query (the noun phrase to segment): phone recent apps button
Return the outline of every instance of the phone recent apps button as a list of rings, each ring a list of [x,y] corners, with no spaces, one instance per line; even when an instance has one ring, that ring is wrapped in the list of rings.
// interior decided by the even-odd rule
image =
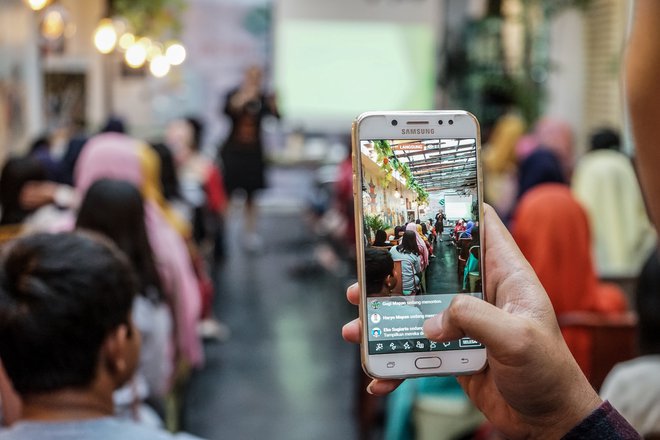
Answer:
[[[421,369],[428,369],[437,368],[441,366],[442,362],[440,358],[436,357],[420,357],[415,360],[415,364],[416,368]]]

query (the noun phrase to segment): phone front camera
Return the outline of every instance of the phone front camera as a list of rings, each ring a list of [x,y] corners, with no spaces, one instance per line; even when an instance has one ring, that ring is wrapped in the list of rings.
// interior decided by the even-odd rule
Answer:
[[[448,121],[449,125],[453,125],[454,121],[452,120],[450,120]]]
[[[439,125],[443,125],[443,120],[439,120],[438,123]]]
[[[392,120],[391,122],[392,126],[396,126],[398,125],[398,121],[396,120]]]

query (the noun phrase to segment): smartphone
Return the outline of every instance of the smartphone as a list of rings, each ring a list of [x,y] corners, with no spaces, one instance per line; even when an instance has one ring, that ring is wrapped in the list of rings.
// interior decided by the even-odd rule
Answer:
[[[352,131],[358,279],[361,291],[360,314],[363,329],[361,353],[363,369],[373,378],[402,378],[424,376],[474,374],[486,366],[486,349],[480,342],[469,337],[454,341],[438,343],[425,339],[422,328],[424,321],[445,309],[456,295],[471,295],[484,299],[482,236],[479,232],[483,217],[482,176],[480,161],[480,132],[477,118],[465,111],[422,111],[418,112],[371,112],[362,114],[354,121]]]

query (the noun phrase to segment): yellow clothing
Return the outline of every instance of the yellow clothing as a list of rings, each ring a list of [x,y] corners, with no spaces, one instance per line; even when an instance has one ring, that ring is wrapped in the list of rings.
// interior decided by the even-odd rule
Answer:
[[[637,276],[642,266],[652,249],[656,240],[655,234],[646,212],[639,185],[633,168],[629,158],[621,153],[610,150],[599,150],[587,154],[580,160],[573,175],[572,188],[576,197],[586,209],[592,226],[592,245],[599,276],[620,277]]]

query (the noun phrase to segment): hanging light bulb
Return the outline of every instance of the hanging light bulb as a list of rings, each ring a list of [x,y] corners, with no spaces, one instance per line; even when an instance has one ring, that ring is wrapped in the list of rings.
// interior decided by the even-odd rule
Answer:
[[[66,25],[63,13],[57,8],[50,8],[45,14],[41,26],[41,32],[44,37],[49,40],[56,40],[63,36],[65,31]]]
[[[136,39],[135,40],[135,35],[129,32],[127,32],[122,35],[119,39],[118,44],[119,49],[123,51],[127,50],[135,43]]]
[[[161,54],[153,59],[150,63],[150,72],[157,78],[161,78],[165,76],[169,73],[170,69],[170,65],[166,57]]]
[[[94,43],[96,48],[103,54],[107,54],[113,51],[117,43],[118,37],[112,21],[111,19],[105,18],[100,21],[94,34]]]
[[[179,43],[173,43],[168,46],[165,53],[167,59],[171,65],[177,66],[181,64],[185,61],[187,54],[185,47]]]
[[[49,4],[50,0],[25,0],[25,2],[32,10],[37,11],[41,10]]]
[[[125,56],[125,60],[128,66],[132,68],[138,68],[142,67],[145,63],[147,59],[147,50],[145,46],[138,41],[130,46],[126,51]]]
[[[394,197],[398,199],[401,198],[401,193],[399,191],[397,186],[395,186]]]

